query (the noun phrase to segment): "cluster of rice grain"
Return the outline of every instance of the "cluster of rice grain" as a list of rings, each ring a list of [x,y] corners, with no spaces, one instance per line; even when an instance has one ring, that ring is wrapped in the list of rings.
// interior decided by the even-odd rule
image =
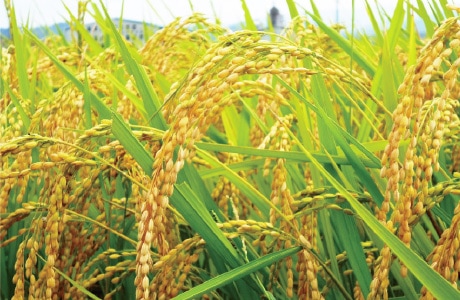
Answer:
[[[105,122],[81,133],[84,127],[83,96],[73,85],[64,82],[54,66],[47,58],[38,59],[37,67],[29,73],[29,77],[40,74],[39,84],[46,86],[62,85],[50,98],[39,101],[33,109],[30,100],[22,98],[16,89],[17,81],[11,81],[12,93],[4,95],[1,101],[3,107],[1,147],[2,184],[2,214],[8,214],[2,220],[1,229],[2,245],[12,245],[16,239],[24,240],[18,245],[17,258],[13,280],[15,287],[14,297],[21,298],[27,295],[36,298],[50,298],[54,295],[64,298],[73,297],[81,297],[81,291],[56,272],[56,268],[68,276],[73,276],[85,286],[90,287],[103,278],[95,279],[98,274],[89,273],[86,265],[106,241],[108,227],[115,231],[121,230],[119,219],[114,222],[107,218],[101,187],[98,176],[104,176],[113,187],[123,171],[129,165],[129,172],[138,165],[125,162],[131,156],[122,154],[116,159],[105,160],[92,150],[105,145],[98,143],[110,134],[110,122]],[[106,95],[110,95],[107,83],[101,73],[94,69],[88,68],[86,73],[80,75],[80,79],[87,78],[92,89]],[[12,98],[17,97],[21,105],[29,114],[30,124],[29,133],[24,135],[23,118]],[[91,208],[96,209],[98,215],[93,221],[101,225],[91,229],[81,221],[84,216],[89,217]],[[15,65],[14,58],[7,54],[5,67],[2,71],[2,78],[7,79]],[[58,57],[69,64],[74,65],[64,57],[69,54],[65,51]],[[20,224],[22,228],[13,235],[7,233]],[[115,187],[108,189],[108,194],[113,196]],[[2,238],[6,236],[10,237],[6,241]],[[42,95],[38,91],[37,98]],[[9,253],[13,257],[17,253]]]
[[[299,47],[292,44],[279,42],[274,43],[260,40],[260,33],[240,32],[222,38],[220,42],[213,45],[182,81],[172,86],[170,94],[166,96],[167,101],[163,113],[171,125],[162,138],[163,145],[155,154],[154,171],[149,191],[141,205],[141,217],[139,234],[137,275],[136,280],[138,298],[148,297],[149,254],[147,250],[152,246],[158,249],[159,253],[167,253],[174,244],[174,240],[168,240],[169,221],[166,215],[169,198],[173,193],[178,174],[185,162],[194,156],[194,143],[201,138],[211,124],[219,124],[219,117],[222,110],[236,101],[237,97],[226,96],[242,89],[248,82],[238,79],[246,74],[263,74],[284,76],[295,82],[318,72],[302,67],[297,67],[295,62],[309,56],[317,67],[327,65],[330,61],[304,47]],[[239,96],[266,96],[265,90],[251,88],[249,94],[239,93]],[[345,75],[340,69],[331,69],[325,76],[341,74],[344,79]],[[288,270],[290,279],[288,282],[293,282],[292,270],[289,266]],[[285,134],[283,144],[289,143],[289,136]],[[269,113],[276,116],[279,108]],[[285,211],[284,214],[291,216],[291,212]],[[289,207],[288,203],[281,207]],[[288,295],[293,292],[288,290]],[[332,64],[333,68],[338,65]]]
[[[439,152],[445,140],[445,134],[449,132],[450,122],[458,120],[458,116],[455,111],[458,101],[458,69],[460,65],[460,59],[453,59],[453,53],[458,57],[460,30],[458,19],[452,18],[443,22],[429,41],[421,50],[416,64],[408,69],[405,78],[398,91],[401,96],[401,100],[393,114],[394,125],[388,138],[389,142],[382,157],[382,176],[388,179],[384,202],[379,212],[379,219],[387,224],[388,228],[393,231],[397,231],[399,238],[410,248],[412,229],[409,223],[415,216],[419,217],[426,212],[426,200],[429,195],[429,189],[433,176],[433,172],[439,171]],[[387,293],[389,268],[391,261],[391,250],[385,246],[381,254],[382,260],[375,273],[373,282],[371,298],[378,296],[388,297]],[[404,153],[400,153],[400,145],[402,140],[407,138],[410,143]],[[386,216],[390,209],[390,203],[394,203],[395,207],[390,219],[387,223]],[[451,278],[449,270],[442,275],[456,285],[456,277]],[[407,269],[402,265],[401,273],[406,277]],[[428,299],[431,295],[425,289],[422,294]],[[443,270],[448,266],[444,264],[437,270]],[[453,268],[454,257],[449,267]],[[437,242],[446,243],[442,238]],[[457,239],[455,234],[450,239]],[[458,267],[453,273],[459,272]],[[450,226],[456,226],[454,221]]]
[[[227,215],[233,215],[235,219],[247,219],[250,213],[252,214],[256,213],[256,208],[251,203],[248,198],[244,196],[234,183],[233,183],[226,178],[222,176],[216,183],[211,195],[218,206]],[[242,160],[241,155],[222,153],[222,157],[221,159],[224,163],[228,164],[241,162]],[[240,177],[246,177],[245,172],[239,172]]]
[[[204,54],[209,47],[213,44],[212,37],[217,37],[227,33],[227,30],[215,24],[210,23],[202,15],[196,14],[186,19],[178,18],[154,34],[139,51],[142,56],[142,63],[154,72],[154,75],[161,74],[170,82],[174,82],[179,81]]]

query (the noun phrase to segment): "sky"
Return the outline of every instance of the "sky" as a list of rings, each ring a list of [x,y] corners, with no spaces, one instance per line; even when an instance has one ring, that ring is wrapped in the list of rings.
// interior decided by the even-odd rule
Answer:
[[[119,0],[101,0],[107,8],[111,17],[120,17],[123,7],[123,18],[148,22],[158,25],[166,25],[176,17],[185,17],[191,15],[193,11],[203,13],[214,21],[216,14],[225,26],[239,23],[244,21],[244,14],[241,4],[241,0]],[[76,16],[78,11],[78,0],[11,0],[15,8],[18,21],[21,25],[28,22],[30,27],[49,25],[63,21],[69,17],[65,7],[66,5]],[[324,20],[329,23],[340,23],[350,27],[352,20],[352,0],[319,0],[315,2]],[[270,8],[276,6],[286,21],[289,17],[289,12],[285,0],[245,0],[256,24],[265,24]],[[364,0],[355,0],[355,27],[359,29],[370,27],[370,22],[365,11]],[[390,15],[396,4],[397,0],[369,0],[370,3],[378,2]],[[4,1],[0,2],[0,28],[8,28],[8,21]],[[299,11],[311,10],[309,0],[296,0]],[[448,0],[449,3],[460,4],[460,0]],[[85,22],[91,22],[92,18],[86,17]],[[100,3],[97,0],[93,3]]]

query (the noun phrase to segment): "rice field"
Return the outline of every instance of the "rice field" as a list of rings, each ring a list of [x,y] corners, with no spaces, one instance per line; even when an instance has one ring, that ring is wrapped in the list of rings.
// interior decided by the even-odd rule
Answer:
[[[0,112],[0,266],[0,299],[454,299],[460,299],[458,276],[460,271],[460,179],[459,106],[460,28],[459,9],[448,5],[447,0],[431,1],[426,6],[399,0],[393,12],[367,7],[375,34],[365,34],[325,23],[312,0],[312,12],[304,11],[292,1],[286,0],[292,20],[279,35],[272,30],[258,31],[243,0],[246,21],[243,30],[233,32],[199,14],[177,19],[158,31],[150,32],[145,43],[126,41],[101,3],[81,1],[78,13],[69,11],[69,22],[75,34],[73,41],[64,40],[63,34],[40,40],[28,28],[19,28],[11,2],[5,0],[13,36],[1,53]],[[103,46],[85,30],[84,14],[91,14],[105,34]],[[421,18],[427,34],[421,38],[414,19]]]

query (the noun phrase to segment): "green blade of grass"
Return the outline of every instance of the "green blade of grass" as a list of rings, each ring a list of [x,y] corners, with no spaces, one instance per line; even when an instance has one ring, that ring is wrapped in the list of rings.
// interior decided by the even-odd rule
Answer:
[[[314,0],[310,0],[310,3],[313,13],[317,18],[322,19],[321,14],[320,16],[319,10],[316,5]]]
[[[204,181],[200,176],[200,174],[195,167],[190,163],[186,162],[183,168],[178,174],[176,185],[185,182],[192,188],[195,193],[203,203],[208,211],[214,211],[214,212],[220,220],[226,220],[225,216],[214,201],[209,192]]]
[[[29,89],[28,98],[30,100],[31,104],[28,109],[30,114],[32,115],[35,113],[37,104],[41,99],[36,92],[36,88],[38,87],[37,82],[39,81],[38,74],[39,70],[38,65],[39,58],[40,57],[36,56],[33,60],[32,67],[32,72],[30,80],[29,86],[34,87],[36,87],[32,89],[32,88]]]
[[[236,145],[240,144],[238,142],[238,137],[240,133],[240,127],[238,126],[233,126],[235,121],[236,122],[241,122],[240,119],[241,118],[238,114],[237,109],[233,106],[227,106],[223,111],[221,115],[222,122],[225,130],[226,135],[230,144]]]
[[[12,28],[10,29],[12,32],[13,43],[15,47],[14,50],[16,70],[18,79],[20,93],[23,99],[27,99],[30,87],[28,78],[27,69],[28,52],[29,48],[28,46],[28,42],[25,35],[23,35],[19,29],[16,18],[15,10],[14,5],[11,5],[11,12],[10,17]]]
[[[329,131],[333,136],[336,142],[343,151],[353,166],[357,175],[360,179],[363,185],[365,185],[369,192],[377,203],[380,204],[383,200],[383,196],[376,184],[360,159],[347,142],[352,142],[357,148],[363,151],[363,153],[378,160],[373,154],[368,152],[363,146],[344,130],[335,122],[331,120],[321,107],[316,107],[309,102],[299,93],[285,82],[278,77],[277,78],[280,83],[307,106],[313,110],[324,121],[324,125],[328,127]],[[298,140],[295,136],[294,140]],[[309,157],[313,157],[310,153]]]
[[[389,50],[392,51],[395,49],[397,42],[400,37],[400,33],[403,27],[404,18],[405,14],[404,5],[405,1],[403,0],[399,0],[396,5],[395,9],[391,18],[391,22],[389,30],[387,35],[389,43]],[[392,52],[393,54],[394,56],[394,52]]]
[[[326,114],[331,118],[335,118],[330,95],[322,74],[315,74],[310,76],[311,80],[311,97],[313,101],[317,107],[323,107]],[[330,135],[329,130],[324,122],[325,122],[322,118],[318,118],[317,122],[317,126],[320,142],[322,146],[327,151],[333,155],[337,154],[335,139],[331,138]],[[310,57],[304,58],[304,64],[306,68],[313,69],[313,64]],[[302,88],[305,88],[304,84]],[[275,78],[276,83],[277,78]]]
[[[408,60],[407,65],[410,66],[414,65],[416,63],[417,55],[417,48],[416,41],[417,35],[415,23],[414,18],[411,12],[412,11],[408,11],[408,20],[409,34],[408,55]]]
[[[245,18],[246,26],[246,28],[250,30],[257,31],[257,28],[255,24],[251,15],[251,13],[247,5],[245,0],[241,0],[242,10],[243,8]]]
[[[309,162],[308,158],[299,151],[280,151],[276,150],[260,149],[251,147],[239,146],[235,146],[224,144],[211,143],[201,142],[197,142],[196,145],[199,149],[210,151],[217,151],[222,152],[237,153],[246,155],[266,157],[273,158],[283,158],[294,161],[305,162]],[[373,159],[371,160],[367,158],[360,158],[365,166],[371,168],[380,168],[381,166],[380,162]],[[350,165],[351,163],[346,156],[338,155],[333,155],[331,156],[337,164]],[[321,153],[313,153],[316,159],[322,163],[327,163],[330,161],[329,156]],[[361,145],[361,148],[366,148]],[[383,147],[387,144],[385,143]]]
[[[246,180],[242,178],[227,166],[219,161],[213,156],[205,151],[198,150],[199,155],[209,164],[214,167],[219,167],[223,169],[222,175],[235,184],[240,190],[244,194],[256,205],[263,215],[268,215],[271,207],[275,212],[281,216],[284,216],[279,209],[268,199],[255,187]]]
[[[300,251],[303,247],[294,247],[292,248],[286,249],[266,255],[228,272],[215,277],[177,296],[175,299],[179,300],[192,299],[197,298],[206,293],[228,284],[236,280],[244,277],[255,272],[260,269],[270,265],[278,261],[294,254]]]
[[[330,268],[332,273],[334,274],[335,278],[341,278],[341,274],[337,260],[335,259],[337,254],[337,247],[334,241],[334,235],[337,235],[335,230],[332,225],[332,219],[328,211],[324,210],[320,210],[317,217],[318,219],[318,229],[323,232],[323,244],[325,249],[323,250],[326,255],[330,258]],[[331,289],[335,299],[337,299],[339,296],[337,289],[335,287]]]
[[[85,129],[90,129],[92,126],[91,102],[91,96],[89,88],[90,85],[89,85],[87,73],[87,69],[85,67],[85,80],[83,96],[84,101],[83,105],[84,115],[84,119]]]
[[[227,165],[231,170],[235,172],[255,169],[258,168],[262,168],[265,161],[265,159],[246,159],[244,161]],[[225,169],[223,168],[216,167],[214,168],[208,169],[204,169],[199,171],[199,174],[202,179],[206,179],[218,176],[220,176]]]
[[[289,10],[291,19],[292,19],[296,18],[299,14],[298,10],[294,1],[292,0],[286,0],[287,5]]]
[[[454,12],[453,10],[448,7],[448,3],[449,4],[447,0],[439,0],[439,4],[440,8],[444,14],[445,17],[443,18],[450,18],[455,17]]]
[[[61,276],[66,280],[70,282],[72,285],[74,287],[79,291],[88,297],[88,298],[96,300],[100,300],[102,298],[100,298],[94,294],[89,291],[83,286],[78,282],[74,280],[67,275],[63,272],[57,268],[53,267],[53,270]],[[37,255],[43,263],[46,263],[46,260],[39,254],[37,254]]]
[[[159,73],[157,73],[155,78],[158,85],[163,93],[166,94],[169,92],[171,84],[168,80],[163,74]]]
[[[388,33],[385,37],[383,48],[381,68],[382,76],[379,82],[374,85],[378,89],[382,91],[383,101],[388,110],[392,111],[396,108],[397,102],[397,83],[402,81],[403,74],[403,70],[401,66],[398,67],[398,59],[395,53],[395,48],[400,35],[404,20],[405,13],[403,3],[404,5],[404,0],[399,0],[394,11],[393,16],[391,19],[391,24]],[[383,78],[383,74],[393,74],[393,76],[388,78],[387,77]]]
[[[381,45],[383,44],[383,39],[382,30],[379,25],[373,10],[372,9],[368,1],[369,0],[365,0],[366,10],[367,13],[371,22],[374,32],[375,35],[377,39],[378,44]]]
[[[126,96],[141,114],[142,117],[143,115],[144,120],[147,120],[147,113],[143,105],[142,101],[134,92],[129,90],[125,85],[112,74],[104,70],[100,70],[105,73],[105,74],[116,89],[117,89]]]
[[[425,6],[425,3],[421,0],[417,0],[417,4],[418,8],[416,11],[423,21],[424,23],[427,36],[431,37],[434,33],[434,29],[436,24],[431,18]]]
[[[111,20],[109,15],[104,5],[100,3],[107,19],[107,24],[111,33],[115,39],[117,45],[120,50],[120,53],[124,61],[127,70],[133,77],[144,104],[145,109],[150,116],[156,113],[161,106],[161,102],[150,81],[144,68],[134,59],[133,54],[129,49],[120,34]],[[153,127],[160,129],[166,129],[166,122],[161,114],[156,114],[154,118],[151,119],[150,124]]]
[[[1,247],[3,248],[0,248],[0,264],[5,267],[0,268],[0,274],[1,278],[11,278],[8,271],[8,265],[7,261],[10,260],[7,258],[11,257],[7,254],[11,250],[5,247]],[[11,290],[15,288],[10,284],[5,284],[1,286],[3,287],[0,291],[0,297],[3,299],[11,299],[13,295],[13,291]]]
[[[170,200],[171,205],[176,208],[190,225],[206,242],[225,262],[229,267],[234,268],[241,266],[242,262],[236,250],[222,232],[217,226],[210,213],[200,199],[196,195],[187,183],[175,184],[175,191]],[[263,289],[255,279],[253,278],[247,283],[262,293]]]
[[[395,49],[399,38],[401,34],[401,29],[403,25],[405,13],[403,0],[399,0],[393,13],[389,30],[383,37],[383,43],[381,47],[381,58],[374,77],[372,81],[372,92],[376,98],[382,97],[383,101],[382,102],[387,110],[392,111],[396,108],[397,102],[397,84],[402,81],[403,75],[403,69],[399,62],[397,55],[395,53]],[[360,127],[358,136],[360,140],[365,137],[369,136],[371,129],[369,125]],[[387,123],[391,123],[391,116],[387,115],[385,120]],[[374,112],[376,110],[375,106],[371,103]],[[394,76],[388,77],[386,74],[391,74]]]
[[[394,56],[393,52],[389,49],[388,45],[385,41],[384,43],[381,68],[377,71],[381,74],[375,77],[379,79],[373,86],[382,91],[383,98],[383,102],[385,106],[388,110],[392,111],[396,108],[398,100],[397,97],[397,89],[395,81],[395,77],[387,78],[385,74],[395,74],[396,72],[394,65]],[[388,116],[386,121],[390,121],[391,118]]]
[[[357,64],[364,70],[372,77],[375,75],[376,67],[369,62],[373,61],[367,57],[360,51],[356,47],[352,47],[352,45],[350,41],[341,36],[339,32],[325,24],[322,20],[313,14],[306,12],[330,38],[336,42],[348,55],[353,57]]]
[[[91,299],[100,300],[101,298],[92,293],[83,286],[76,281],[71,278],[57,268],[54,268],[53,266],[54,271],[57,273],[72,284],[72,287],[74,287],[79,291]]]
[[[400,288],[404,293],[404,299],[407,300],[415,300],[420,299],[420,295],[418,294],[416,290],[416,286],[414,286],[412,278],[409,276],[403,277],[401,274],[401,265],[399,262],[395,261],[396,262],[393,262],[390,268],[392,274],[396,280],[399,285],[397,288],[399,289]]]
[[[302,83],[301,89],[304,93],[309,95],[316,107],[323,107],[325,113],[329,117],[335,119],[335,117],[330,94],[323,77],[322,74],[316,74],[311,76],[311,88],[307,90],[307,88]],[[332,138],[326,123],[328,121],[318,117],[316,127],[318,132],[319,140],[321,147],[321,151],[327,154],[331,153],[333,155],[337,155],[336,141],[333,135]],[[330,257],[335,257],[335,249],[331,249],[333,248],[331,232],[326,231],[324,241]],[[332,163],[328,162],[323,164],[326,169],[337,178],[341,181],[341,174],[337,172]],[[304,60],[304,66],[309,69],[313,69],[313,63],[311,57],[306,57]],[[335,273],[334,276],[339,276],[337,263],[336,262],[332,264],[332,268]],[[324,213],[320,213],[320,217],[326,222],[322,225],[327,228],[330,224],[324,217]],[[306,148],[312,147],[311,142],[306,139],[306,144],[302,145]],[[313,180],[317,182],[321,179],[316,172],[312,177],[314,176]],[[319,17],[319,12],[315,11],[315,14]],[[275,82],[279,79],[275,76],[274,81]],[[309,130],[314,130],[310,124]],[[311,108],[310,107],[303,105],[306,107]]]
[[[359,237],[358,226],[352,216],[346,215],[343,212],[331,210],[331,219],[339,239],[345,250],[354,274],[363,294],[364,295],[368,295],[372,277],[368,266],[366,262],[366,257],[361,245],[361,241]],[[341,204],[340,206],[344,208],[348,208],[349,204]]]
[[[437,23],[441,23],[444,18],[445,20],[445,16],[443,15],[443,11],[440,7],[440,5],[439,5],[442,0],[437,0],[439,1],[432,1],[428,2],[429,7],[430,6],[432,14],[437,22]]]

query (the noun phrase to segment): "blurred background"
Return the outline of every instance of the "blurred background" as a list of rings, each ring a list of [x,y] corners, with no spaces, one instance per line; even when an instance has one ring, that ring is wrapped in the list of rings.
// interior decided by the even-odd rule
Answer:
[[[128,1],[118,0],[102,0],[113,18],[121,18],[138,21],[143,21],[160,26],[170,23],[176,17],[188,16],[194,12],[200,12],[212,19],[218,18],[224,26],[237,29],[244,20],[244,13],[241,0],[173,0],[169,1],[159,0],[132,0]],[[15,7],[18,23],[24,25],[28,23],[28,27],[35,27],[64,22],[68,17],[66,6],[76,15],[78,10],[78,0],[9,0]],[[339,23],[351,30],[352,18],[352,0],[323,0],[314,1],[324,21],[331,23]],[[258,28],[267,28],[267,17],[274,6],[277,10],[283,23],[289,22],[289,10],[284,0],[247,0],[246,3]],[[354,4],[355,16],[355,29],[359,31],[366,31],[370,30],[371,25],[366,12],[366,0],[355,0]],[[398,0],[387,0],[383,1],[371,0],[367,1],[372,8],[379,7],[387,12],[390,16]],[[8,28],[8,19],[3,0],[0,6],[0,28]],[[310,1],[295,1],[300,10],[312,11]],[[87,15],[84,22],[92,22],[91,16]],[[448,0],[452,4],[459,4],[460,0]],[[417,7],[417,0],[410,1]]]

